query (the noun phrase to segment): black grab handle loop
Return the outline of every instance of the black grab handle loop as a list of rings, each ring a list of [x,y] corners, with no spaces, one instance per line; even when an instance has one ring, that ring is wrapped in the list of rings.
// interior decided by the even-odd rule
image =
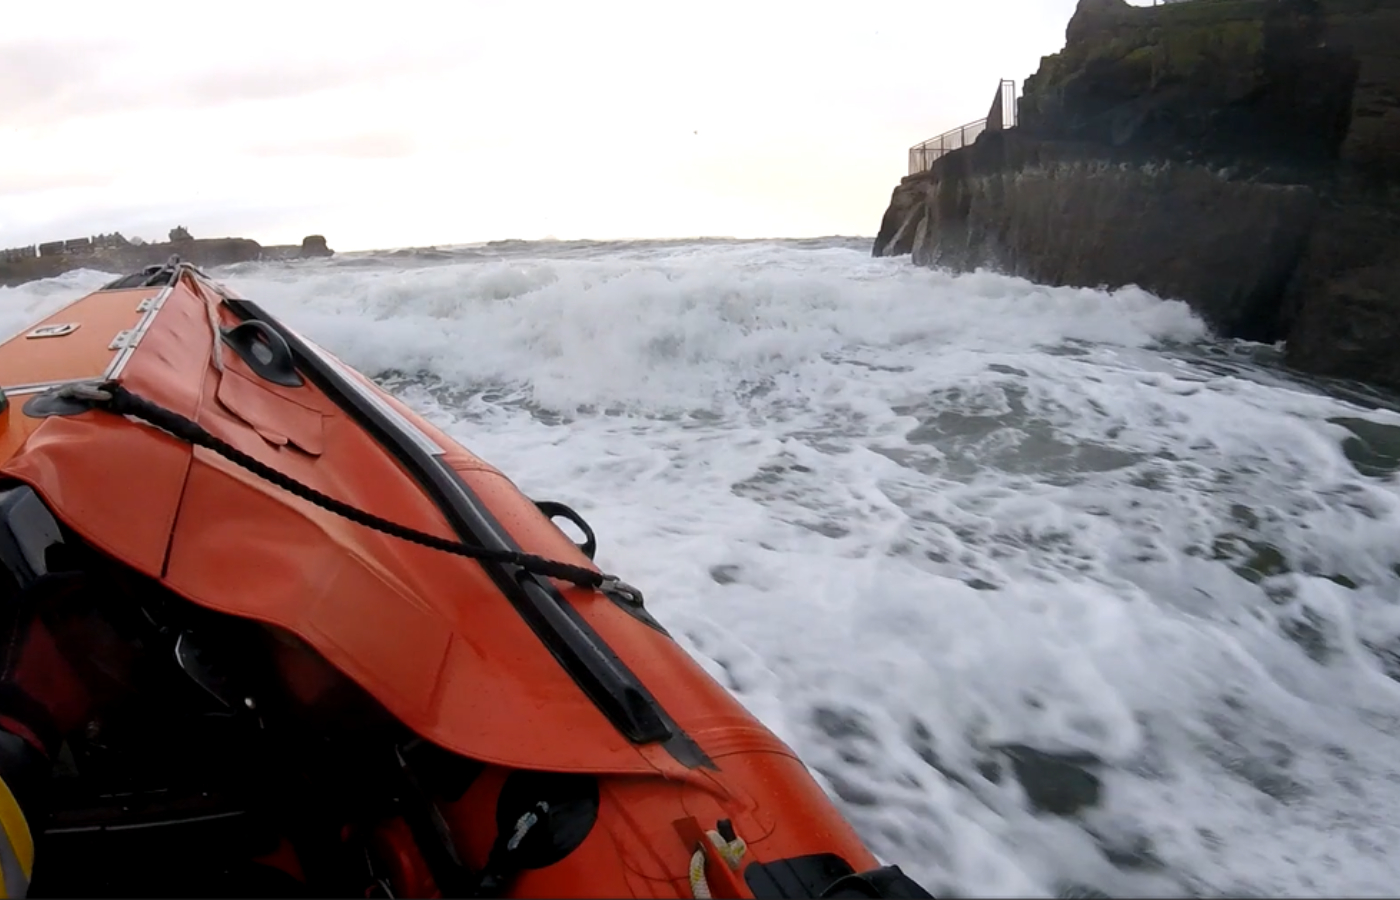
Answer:
[[[270,382],[287,387],[300,387],[305,383],[297,370],[291,351],[282,335],[260,320],[249,320],[231,328],[221,329],[222,338],[256,374]]]
[[[597,549],[597,542],[594,532],[581,515],[570,507],[562,503],[554,501],[535,501],[536,505],[545,516],[552,520],[556,518],[563,518],[578,526],[585,536],[584,542],[576,545],[588,559],[593,560]]]

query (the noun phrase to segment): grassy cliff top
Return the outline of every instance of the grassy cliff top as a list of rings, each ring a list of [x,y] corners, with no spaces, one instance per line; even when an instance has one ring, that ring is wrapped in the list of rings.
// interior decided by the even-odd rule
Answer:
[[[1194,0],[1155,7],[1133,7],[1121,0],[1082,0],[1068,26],[1066,47],[1059,53],[1043,58],[1039,71],[1025,82],[1018,117],[1021,128],[1044,137],[1081,140],[1116,148],[1141,148],[1170,158],[1215,159],[1227,164],[1258,162],[1308,168],[1331,164],[1346,133],[1357,71],[1355,56],[1347,49],[1329,46],[1325,38],[1326,12],[1317,0]]]
[[[1113,67],[1129,77],[1121,86],[1126,94],[1149,90],[1174,80],[1187,80],[1223,69],[1258,66],[1265,48],[1265,24],[1270,10],[1277,7],[1276,0],[1198,0],[1155,7],[1133,7],[1119,0],[1082,3],[1067,29],[1067,46],[1059,53],[1043,58],[1038,72],[1026,80],[1022,95],[1033,102],[1040,95],[1059,93],[1093,70]]]

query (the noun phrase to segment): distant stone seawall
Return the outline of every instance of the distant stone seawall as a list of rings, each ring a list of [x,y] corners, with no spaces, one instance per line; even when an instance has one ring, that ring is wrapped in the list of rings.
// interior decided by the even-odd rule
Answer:
[[[117,233],[42,243],[35,245],[0,250],[0,286],[12,286],[39,279],[54,277],[79,268],[88,268],[124,273],[165,262],[172,254],[199,266],[216,266],[243,262],[332,256],[333,252],[322,235],[308,235],[300,245],[277,245],[265,247],[250,239],[242,238],[195,239],[182,226],[171,230],[168,241],[157,243],[132,242]]]

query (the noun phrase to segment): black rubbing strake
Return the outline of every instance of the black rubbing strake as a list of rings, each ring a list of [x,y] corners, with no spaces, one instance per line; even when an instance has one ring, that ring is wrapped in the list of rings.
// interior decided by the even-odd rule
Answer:
[[[307,487],[214,437],[196,423],[130,393],[115,382],[102,385],[113,394],[112,402],[92,404],[145,420],[181,438],[211,449],[284,489],[352,521],[431,548],[477,560],[565,670],[621,733],[634,743],[661,743],[682,765],[714,768],[714,763],[670,717],[652,695],[554,586],[538,576],[552,577],[605,591],[616,602],[610,591],[612,579],[589,568],[572,565],[523,552],[455,471],[440,458],[425,451],[386,418],[383,412],[353,390],[340,372],[249,301],[225,300],[226,305],[243,321],[257,320],[285,342],[297,364],[296,368],[353,418],[401,464],[435,502],[462,541],[450,541],[376,517]]]

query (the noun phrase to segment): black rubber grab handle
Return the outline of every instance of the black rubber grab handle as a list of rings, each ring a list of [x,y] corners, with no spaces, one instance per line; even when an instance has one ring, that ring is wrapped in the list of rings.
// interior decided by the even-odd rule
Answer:
[[[282,335],[261,320],[246,320],[237,326],[221,330],[223,339],[256,374],[270,382],[288,387],[300,387],[305,383],[297,371],[291,351]]]
[[[576,544],[586,557],[593,560],[597,549],[597,542],[594,532],[582,516],[570,507],[562,503],[554,501],[536,501],[536,505],[544,515],[552,520],[556,518],[563,518],[578,526],[585,536],[585,541],[581,544]]]

